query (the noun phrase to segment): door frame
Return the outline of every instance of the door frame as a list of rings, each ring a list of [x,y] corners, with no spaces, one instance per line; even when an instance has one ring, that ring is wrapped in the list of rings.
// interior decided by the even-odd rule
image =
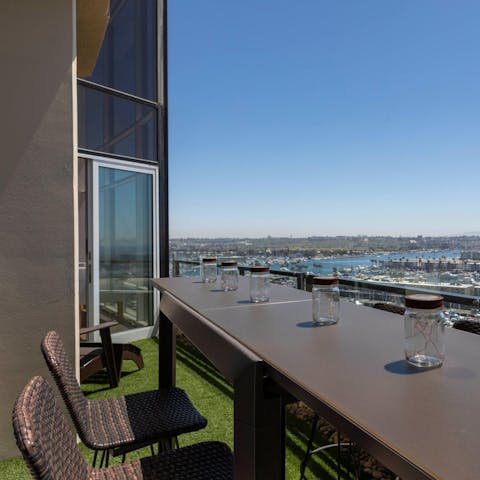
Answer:
[[[159,263],[159,171],[157,166],[88,154],[80,154],[79,156],[86,159],[88,176],[87,182],[88,202],[87,264],[88,270],[88,322],[89,326],[99,325],[99,306],[100,302],[99,287],[99,191],[98,179],[99,168],[109,168],[147,174],[152,175],[152,212],[153,278],[158,277],[160,272]],[[112,334],[112,338],[118,343],[125,343],[153,336],[158,329],[157,325],[159,314],[160,295],[157,289],[153,289],[153,324],[149,326],[131,329]],[[94,340],[99,341],[99,334],[95,331]]]

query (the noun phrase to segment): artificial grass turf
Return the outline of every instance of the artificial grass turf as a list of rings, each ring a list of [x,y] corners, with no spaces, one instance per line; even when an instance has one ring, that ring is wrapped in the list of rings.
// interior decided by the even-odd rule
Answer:
[[[195,406],[208,420],[208,426],[200,431],[182,435],[179,439],[181,446],[208,440],[217,440],[222,441],[233,447],[233,389],[211,364],[191,346],[177,345],[177,385],[186,390]],[[134,362],[124,362],[121,381],[119,387],[110,390],[106,375],[98,375],[82,385],[82,389],[90,400],[155,389],[158,382],[158,344],[154,338],[133,342],[142,350],[145,366],[143,370],[137,371]],[[300,463],[305,450],[310,426],[287,414],[286,453],[286,480],[295,480],[299,478]],[[336,479],[336,459],[327,453],[310,459],[306,474],[308,479]],[[0,462],[0,480],[26,480],[31,478],[21,458]],[[150,455],[150,449],[146,448],[127,455],[127,461]],[[93,458],[93,452],[81,445],[82,452],[90,464]],[[111,460],[112,465],[120,462],[121,456]],[[348,472],[343,471],[342,478],[351,478]],[[46,379],[52,384],[52,379]]]

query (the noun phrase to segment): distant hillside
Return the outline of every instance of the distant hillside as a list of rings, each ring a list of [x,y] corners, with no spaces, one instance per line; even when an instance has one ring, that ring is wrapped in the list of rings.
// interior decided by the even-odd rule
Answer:
[[[247,238],[193,238],[171,239],[170,246],[172,251],[184,251],[188,250],[218,252],[230,251],[238,254],[275,253],[285,255],[300,252],[313,256],[318,254],[325,255],[333,255],[353,253],[386,252],[397,252],[421,250],[480,250],[480,235],[445,236],[437,237],[422,237],[362,236],[318,236],[301,238],[283,237]]]

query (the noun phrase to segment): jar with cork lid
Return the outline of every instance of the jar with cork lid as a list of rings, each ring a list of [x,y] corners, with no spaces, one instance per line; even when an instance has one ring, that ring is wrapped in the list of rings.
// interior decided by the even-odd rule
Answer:
[[[215,283],[217,279],[217,259],[213,257],[202,258],[202,278],[204,283]]]
[[[238,265],[236,261],[223,261],[221,264],[221,288],[225,291],[233,291],[238,289],[238,275],[239,277]]]
[[[426,368],[438,367],[442,365],[445,357],[445,332],[444,301],[442,296],[426,294],[413,294],[405,297],[405,303],[406,309],[404,315],[405,338],[404,343],[405,356],[408,362],[415,367]]]
[[[249,282],[250,288],[250,299],[252,303],[257,303],[268,302],[270,298],[270,270],[268,266],[253,266],[249,268],[250,272],[250,278]]]
[[[340,303],[339,296],[339,281],[337,277],[330,276],[326,277],[314,277],[312,281],[312,311],[313,323],[316,325],[327,325],[336,324],[339,319],[339,307]]]

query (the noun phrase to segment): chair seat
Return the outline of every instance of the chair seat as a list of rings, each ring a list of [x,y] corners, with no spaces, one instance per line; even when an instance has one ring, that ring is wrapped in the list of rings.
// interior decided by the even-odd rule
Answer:
[[[207,421],[194,407],[184,390],[174,387],[165,389],[144,392],[125,396],[93,401],[88,402],[87,413],[88,422],[91,426],[87,446],[94,449],[116,448],[131,445],[148,445],[162,439],[172,438],[184,433],[199,430],[206,426]]]
[[[233,466],[232,455],[229,449],[225,444],[218,442],[205,442],[202,443],[163,453],[157,456],[145,458],[128,463],[102,469],[92,469],[87,480],[116,480],[120,479],[141,480],[233,480]]]

